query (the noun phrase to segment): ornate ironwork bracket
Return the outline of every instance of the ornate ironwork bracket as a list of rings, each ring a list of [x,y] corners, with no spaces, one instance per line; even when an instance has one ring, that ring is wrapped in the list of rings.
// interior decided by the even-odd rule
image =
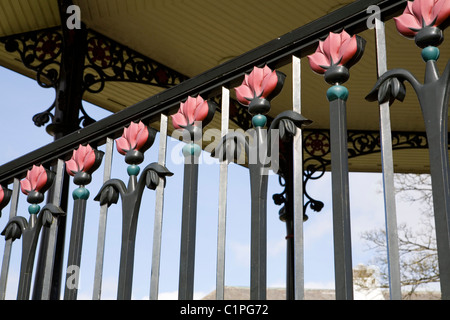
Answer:
[[[164,88],[173,87],[189,78],[99,33],[92,30],[87,30],[86,49],[85,48],[86,59],[82,84],[82,92],[99,93],[104,89],[107,82],[134,82]],[[19,58],[25,67],[36,72],[36,79],[39,85],[44,88],[56,88],[61,79],[61,60],[63,53],[63,34],[60,27],[46,29],[0,38],[0,43],[4,44],[6,51],[18,54]],[[36,114],[33,118],[35,125],[41,127],[54,119],[52,112],[55,107],[55,102],[48,109],[43,112]],[[82,114],[78,120],[84,127],[95,122],[86,112],[82,105],[80,109]]]
[[[162,88],[168,88],[177,85],[189,78],[127,47],[92,30],[88,30],[88,34],[85,73],[83,85],[85,90],[92,93],[97,93],[103,90],[107,82],[131,82],[145,84]]]

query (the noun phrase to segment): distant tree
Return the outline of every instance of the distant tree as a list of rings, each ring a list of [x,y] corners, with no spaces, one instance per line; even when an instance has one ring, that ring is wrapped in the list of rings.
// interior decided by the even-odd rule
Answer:
[[[439,283],[439,274],[436,243],[431,187],[431,179],[429,175],[406,174],[397,174],[395,180],[397,193],[405,200],[417,203],[421,205],[421,219],[419,225],[412,226],[404,223],[399,224],[398,228],[401,280],[402,289],[406,293],[406,297],[413,295],[417,289],[422,287],[427,284],[435,283]],[[373,262],[380,270],[380,277],[379,281],[382,288],[388,288],[389,284],[389,280],[386,243],[386,233],[384,229],[369,230],[362,235],[362,239],[366,241],[369,249],[374,250],[375,254]]]

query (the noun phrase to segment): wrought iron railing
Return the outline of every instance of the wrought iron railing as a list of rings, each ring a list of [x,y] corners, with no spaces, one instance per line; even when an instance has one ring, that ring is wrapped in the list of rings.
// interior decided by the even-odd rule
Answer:
[[[288,237],[288,273],[287,298],[304,300],[303,232],[305,202],[318,208],[321,204],[305,198],[304,183],[310,174],[327,167],[332,172],[336,299],[353,299],[353,292],[348,185],[348,135],[345,116],[348,90],[342,85],[349,80],[349,70],[363,55],[365,41],[355,34],[368,28],[368,7],[377,6],[379,15],[375,18],[379,80],[367,99],[380,102],[381,131],[377,143],[366,147],[380,150],[382,157],[392,299],[401,299],[400,277],[393,184],[392,135],[389,119],[389,104],[405,96],[403,81],[410,81],[418,93],[426,120],[430,107],[439,106],[441,117],[433,117],[427,130],[428,145],[430,150],[441,279],[442,298],[450,299],[450,266],[448,154],[447,110],[450,70],[448,66],[441,77],[434,66],[440,51],[436,48],[442,41],[439,27],[444,26],[449,16],[436,18],[420,31],[413,25],[409,36],[415,36],[427,65],[426,83],[422,85],[405,70],[387,71],[383,21],[399,15],[405,9],[406,1],[356,1],[356,2],[243,55],[109,117],[88,126],[0,167],[0,204],[3,209],[9,204],[10,219],[3,232],[6,241],[0,283],[0,298],[5,298],[11,250],[20,250],[18,238],[22,240],[22,252],[18,299],[30,299],[36,248],[40,234],[45,231],[48,239],[40,288],[38,299],[50,299],[54,286],[52,276],[56,259],[55,252],[59,219],[66,216],[73,219],[67,259],[67,266],[79,268],[83,242],[84,224],[87,202],[93,200],[99,203],[100,218],[93,297],[100,300],[107,211],[110,206],[120,203],[122,207],[122,234],[117,298],[126,300],[132,297],[135,240],[141,201],[145,187],[156,191],[154,237],[152,246],[151,299],[157,299],[160,269],[162,218],[165,200],[181,195],[164,194],[165,183],[170,183],[171,171],[166,166],[168,124],[171,119],[179,137],[183,137],[184,175],[179,287],[179,300],[193,299],[194,279],[199,145],[202,129],[219,110],[222,120],[221,141],[211,153],[220,160],[219,217],[217,255],[217,299],[224,299],[227,183],[227,171],[229,163],[246,157],[251,186],[251,299],[266,299],[267,170],[273,170],[285,180],[286,191],[278,197],[278,203],[285,205],[283,218],[292,237]],[[303,151],[308,143],[303,133],[310,120],[301,116],[301,60],[308,57],[313,71],[323,75],[331,87],[326,94],[330,103],[329,158],[318,167],[304,165]],[[293,108],[270,120],[266,115],[271,107],[271,99],[283,89],[285,75],[275,70],[287,65],[292,66],[293,88]],[[235,90],[238,102],[251,114],[253,128],[243,134],[229,133],[230,90]],[[129,177],[128,183],[111,177],[112,156],[116,151],[124,157]],[[63,180],[70,176],[76,188],[73,192],[74,206],[66,211],[62,209],[61,194],[65,192]],[[94,173],[102,163],[104,170],[104,184],[100,190],[88,190]],[[63,298],[69,300],[77,299],[77,286],[70,286],[72,273],[68,269]],[[159,130],[159,158],[144,162],[144,154],[155,142]],[[27,196],[29,217],[19,217],[17,210],[21,192]],[[284,151],[278,158],[280,143]],[[159,124],[157,131],[149,124]],[[220,105],[213,102],[220,96]],[[44,194],[49,197],[44,205]]]

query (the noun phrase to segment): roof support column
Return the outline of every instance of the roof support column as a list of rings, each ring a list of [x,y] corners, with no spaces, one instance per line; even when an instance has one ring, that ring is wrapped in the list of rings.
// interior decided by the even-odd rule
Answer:
[[[68,29],[66,21],[70,16],[67,12],[68,7],[74,4],[69,0],[58,0],[61,19],[62,34],[63,36],[60,75],[55,87],[56,92],[54,118],[51,124],[47,126],[47,132],[57,140],[79,129],[79,114],[82,106],[84,61],[86,49],[87,31],[82,25],[80,29]],[[61,217],[59,221],[51,287],[50,300],[58,300],[60,296],[64,250],[64,243],[66,228],[66,217]],[[49,244],[48,230],[44,229],[43,231],[37,264],[33,295],[33,300],[41,300],[43,289],[43,274],[46,269],[45,263]],[[61,209],[67,212],[67,208],[69,189],[69,178],[66,172],[64,175],[62,192],[61,197]],[[53,193],[52,189],[49,193]]]

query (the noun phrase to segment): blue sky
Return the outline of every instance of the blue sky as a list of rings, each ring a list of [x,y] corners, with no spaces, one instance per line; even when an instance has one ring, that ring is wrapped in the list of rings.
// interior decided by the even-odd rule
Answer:
[[[3,136],[1,143],[0,165],[9,162],[22,155],[51,142],[52,138],[41,128],[34,127],[32,116],[47,109],[53,102],[54,90],[40,88],[37,83],[16,73],[0,68],[1,97],[0,106],[2,113],[0,120]],[[229,177],[228,196],[226,267],[226,286],[248,287],[250,280],[250,198],[249,176],[246,169],[231,164]],[[308,190],[311,195],[325,203],[325,207],[321,213],[308,212],[310,219],[305,225],[305,288],[334,288],[333,244],[330,177],[327,173],[323,179],[309,183]],[[215,289],[219,170],[217,161],[200,166],[195,281],[196,298],[200,298]],[[169,139],[168,161],[167,166],[175,175],[167,180],[163,230],[163,244],[161,262],[160,299],[170,299],[177,298],[182,196],[183,166],[172,160],[172,151],[179,142]],[[372,256],[360,238],[361,232],[384,226],[384,213],[381,180],[380,174],[350,174],[350,186],[353,251],[353,264],[369,263]],[[138,226],[133,299],[147,299],[149,295],[154,211],[154,191],[145,190]],[[103,177],[103,166],[93,175],[93,183],[87,187],[91,190],[91,200],[88,204],[79,293],[79,299],[91,299],[93,284],[99,213],[99,204],[92,200],[100,188]],[[278,207],[268,198],[268,287],[285,287],[285,224],[278,219]],[[102,295],[103,299],[115,299],[116,295],[120,250],[121,225],[120,203],[109,209]],[[14,242],[7,298],[14,299],[17,291],[21,240]],[[122,179],[127,182],[126,167],[123,157],[115,151],[112,177]],[[399,221],[409,220],[418,209],[398,200]],[[110,113],[84,102],[89,115],[98,121]],[[157,162],[158,138],[154,145],[145,155],[145,164]],[[270,179],[269,196],[282,191],[277,178],[273,175]],[[26,198],[21,194],[18,215],[28,218]],[[0,226],[2,230],[8,221],[9,207],[6,207],[0,220]],[[69,203],[68,227],[70,231],[72,203]],[[0,237],[0,256],[4,249],[4,238]]]

